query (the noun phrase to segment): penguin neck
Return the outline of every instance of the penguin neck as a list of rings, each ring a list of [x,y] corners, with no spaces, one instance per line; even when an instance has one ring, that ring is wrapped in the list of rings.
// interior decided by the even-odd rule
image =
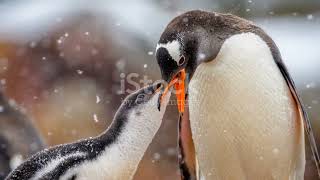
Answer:
[[[159,112],[156,107],[153,108],[145,106],[147,108],[127,110],[128,112],[117,113],[116,117],[107,131],[97,138],[101,143],[105,146],[102,152],[98,156],[91,166],[86,166],[86,168],[107,169],[112,170],[111,177],[121,175],[121,179],[128,179],[132,177],[138,166],[138,165],[156,133],[160,127],[165,108]]]
[[[188,59],[190,60],[187,65],[186,69],[189,74],[190,72],[191,78],[194,73],[199,65],[206,62],[210,61],[216,57],[221,46],[221,44],[220,39],[211,36],[204,28],[198,27],[199,28],[193,30],[192,33],[187,33],[183,35],[184,49],[185,53],[189,55]]]
[[[150,112],[146,110],[142,109],[133,109],[126,115],[126,119],[119,118],[115,120],[113,125],[111,125],[117,129],[117,136],[112,146],[119,148],[119,152],[123,152],[127,154],[131,154],[134,157],[139,157],[143,155],[147,148],[150,143],[160,127],[162,120],[158,114],[158,117]]]
[[[151,113],[147,111],[141,110],[137,110],[133,109],[126,115],[118,118],[114,120],[108,131],[101,136],[103,141],[110,141],[110,135],[113,139],[112,145],[111,143],[106,149],[106,151],[112,151],[112,149],[117,150],[113,153],[121,154],[125,154],[129,158],[137,160],[140,160],[160,127],[162,120],[159,116],[157,117]]]

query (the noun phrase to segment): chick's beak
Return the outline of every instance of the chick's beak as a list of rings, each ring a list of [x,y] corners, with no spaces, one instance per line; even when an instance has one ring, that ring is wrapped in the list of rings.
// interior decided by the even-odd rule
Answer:
[[[183,113],[184,112],[185,102],[185,80],[186,76],[185,69],[180,70],[169,83],[167,86],[163,88],[161,93],[159,97],[158,106],[159,111],[160,109],[163,97],[167,94],[171,87],[173,86],[176,92],[177,104],[179,113]]]

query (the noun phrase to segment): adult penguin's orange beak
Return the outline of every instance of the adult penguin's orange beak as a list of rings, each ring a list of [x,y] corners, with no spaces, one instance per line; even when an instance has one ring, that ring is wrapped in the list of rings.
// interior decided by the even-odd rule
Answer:
[[[183,113],[184,112],[185,102],[185,82],[186,76],[185,69],[183,69],[179,71],[164,89],[160,95],[159,98],[158,104],[158,108],[160,111],[160,106],[162,102],[162,96],[163,98],[173,85],[174,88],[176,93],[177,103],[179,113]]]

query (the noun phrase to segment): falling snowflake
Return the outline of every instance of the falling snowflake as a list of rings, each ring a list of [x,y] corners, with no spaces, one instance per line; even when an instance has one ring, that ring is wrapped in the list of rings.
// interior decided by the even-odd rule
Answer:
[[[313,15],[312,14],[308,14],[307,17],[308,20],[312,20],[313,19]]]
[[[126,67],[126,63],[124,59],[121,59],[117,61],[116,64],[116,68],[120,71],[124,71],[125,65]]]
[[[146,68],[149,66],[146,64],[144,64],[143,67]]]
[[[80,75],[84,74],[83,73],[83,71],[79,69],[78,68],[77,73]]]
[[[198,55],[200,60],[201,60],[205,59],[206,55],[203,53],[199,53],[199,55]]]
[[[154,153],[153,156],[152,163],[156,163],[155,162],[160,160],[161,156],[160,153]]]
[[[94,121],[97,123],[99,122],[98,118],[96,114],[93,114]]]
[[[96,96],[96,103],[98,104],[101,100],[99,96],[97,94]]]
[[[160,153],[154,153],[153,155],[153,159],[157,161],[160,160],[161,156]]]
[[[227,133],[227,130],[223,130],[224,133]]]
[[[309,83],[306,85],[306,89],[307,88],[310,89],[308,88],[313,88],[317,85],[313,82]]]
[[[38,44],[34,41],[33,40],[30,44],[30,47],[33,48]]]
[[[6,79],[1,79],[0,81],[1,85],[5,85],[6,83]]]
[[[14,99],[9,99],[8,102],[10,106],[16,106],[16,103]]]
[[[148,54],[148,55],[152,56],[153,55],[153,51],[149,51]]]
[[[62,42],[62,39],[58,39],[57,42],[59,44],[63,43]]]

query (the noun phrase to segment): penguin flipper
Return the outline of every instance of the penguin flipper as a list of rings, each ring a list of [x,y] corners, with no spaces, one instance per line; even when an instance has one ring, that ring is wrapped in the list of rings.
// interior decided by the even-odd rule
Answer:
[[[276,63],[285,79],[293,96],[299,110],[300,115],[303,120],[304,124],[304,128],[308,138],[313,156],[316,166],[318,175],[320,178],[320,157],[318,152],[316,143],[314,135],[312,128],[311,122],[306,111],[301,99],[297,93],[297,91],[294,82],[289,73],[286,67],[283,62],[279,59],[277,60],[276,58]]]
[[[314,135],[312,128],[311,122],[309,118],[305,108],[300,97],[297,92],[295,85],[295,84],[287,69],[285,64],[283,63],[280,52],[273,40],[260,28],[256,27],[256,34],[259,34],[262,39],[266,42],[270,49],[275,62],[284,78],[287,84],[299,110],[299,113],[302,119],[303,119],[304,127],[311,149],[316,166],[318,175],[319,179],[320,177],[320,157],[318,152],[316,143]]]

